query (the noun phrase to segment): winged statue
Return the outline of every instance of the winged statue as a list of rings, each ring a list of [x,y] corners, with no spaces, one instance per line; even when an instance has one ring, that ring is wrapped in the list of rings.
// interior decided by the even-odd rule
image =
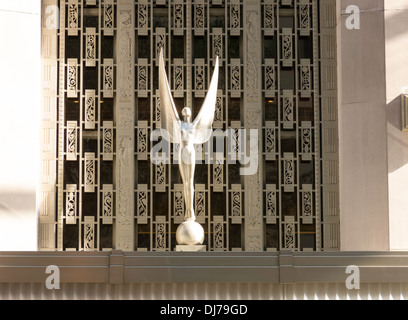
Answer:
[[[195,151],[194,145],[206,143],[210,138],[212,134],[212,126],[214,118],[218,80],[218,55],[216,58],[216,62],[209,89],[199,112],[193,122],[191,109],[188,105],[182,109],[182,114],[183,120],[180,119],[172,96],[165,69],[163,51],[161,48],[159,60],[159,90],[161,114],[161,130],[167,130],[163,137],[169,139],[171,143],[179,144],[178,155],[177,153],[179,168],[183,183],[183,193],[186,207],[184,221],[196,220],[193,206],[194,192]]]

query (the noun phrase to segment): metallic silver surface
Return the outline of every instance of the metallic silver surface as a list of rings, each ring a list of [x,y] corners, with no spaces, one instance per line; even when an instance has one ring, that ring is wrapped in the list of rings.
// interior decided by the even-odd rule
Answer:
[[[186,207],[184,219],[186,221],[190,220],[195,221],[195,217],[193,205],[194,193],[194,185],[195,153],[194,144],[202,144],[208,141],[212,133],[212,126],[214,118],[218,80],[218,57],[217,55],[214,71],[208,92],[199,113],[192,123],[191,118],[192,113],[189,106],[185,107],[182,112],[184,122],[180,120],[174,101],[171,94],[170,87],[168,82],[164,64],[163,50],[162,48],[160,53],[159,74],[159,92],[160,96],[162,117],[161,118],[161,127],[164,132],[164,138],[168,138],[171,143],[180,144],[178,158],[179,168],[183,183],[183,193]]]
[[[192,220],[187,220],[180,224],[176,232],[176,239],[178,244],[183,245],[201,245],[204,241],[204,231],[201,225],[198,223]]]

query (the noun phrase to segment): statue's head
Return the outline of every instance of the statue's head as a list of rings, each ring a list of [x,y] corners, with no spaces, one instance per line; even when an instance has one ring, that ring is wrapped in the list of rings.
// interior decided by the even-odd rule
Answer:
[[[184,122],[186,122],[190,123],[191,121],[192,113],[190,108],[188,107],[184,107],[182,110],[182,115],[184,119]]]

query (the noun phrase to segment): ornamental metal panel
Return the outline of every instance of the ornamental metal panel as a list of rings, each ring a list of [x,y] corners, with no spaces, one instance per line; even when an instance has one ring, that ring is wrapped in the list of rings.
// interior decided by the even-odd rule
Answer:
[[[153,132],[161,126],[161,111],[158,90],[158,54],[163,47],[169,83],[178,113],[185,106],[192,107],[192,118],[196,117],[206,95],[217,55],[220,63],[219,78],[213,127],[216,131],[208,144],[197,147],[194,204],[197,220],[204,228],[206,249],[219,251],[338,250],[340,243],[339,209],[336,26],[336,5],[334,0],[199,0],[189,1],[142,0],[136,2],[129,0],[43,0],[43,11],[47,5],[60,5],[60,29],[47,29],[43,18],[42,53],[41,173],[40,181],[39,246],[40,250],[108,250],[112,248],[134,251],[175,251],[175,232],[183,218],[185,206],[178,164],[173,161],[178,147],[170,144],[169,161],[152,162],[151,149],[164,141],[151,139]]]

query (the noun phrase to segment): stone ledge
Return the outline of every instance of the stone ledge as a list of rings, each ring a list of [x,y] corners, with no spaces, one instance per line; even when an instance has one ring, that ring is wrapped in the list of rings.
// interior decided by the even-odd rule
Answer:
[[[60,269],[60,282],[65,283],[106,283],[117,284],[126,283],[197,282],[278,283],[288,284],[301,283],[344,283],[348,275],[345,271],[347,266],[355,265],[360,268],[361,283],[399,283],[408,282],[408,252],[293,252],[287,251],[273,252],[125,252],[118,250],[104,252],[0,252],[0,283],[33,283],[44,282],[49,275],[45,272],[48,265],[57,265]]]

